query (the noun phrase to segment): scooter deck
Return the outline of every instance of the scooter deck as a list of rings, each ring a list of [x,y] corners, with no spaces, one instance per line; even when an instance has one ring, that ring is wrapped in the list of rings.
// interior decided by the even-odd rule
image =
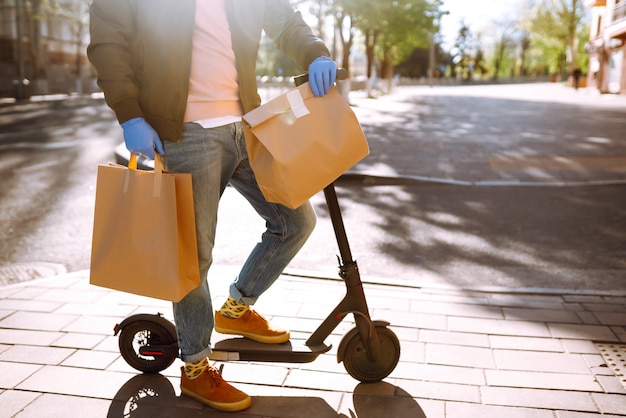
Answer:
[[[247,361],[295,363],[306,363],[314,361],[319,355],[328,352],[333,346],[323,344],[315,346],[307,346],[304,340],[293,339],[287,342],[280,344],[265,344],[241,337],[223,339],[215,343],[209,359],[216,361]]]

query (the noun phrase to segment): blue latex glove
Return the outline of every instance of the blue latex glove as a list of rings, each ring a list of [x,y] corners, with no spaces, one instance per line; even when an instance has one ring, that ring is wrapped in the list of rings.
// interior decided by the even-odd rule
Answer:
[[[335,62],[329,58],[325,57],[319,57],[310,64],[308,69],[310,86],[314,96],[319,97],[328,93],[330,88],[335,85],[337,70],[337,66]]]
[[[132,153],[141,155],[153,160],[155,156],[155,149],[160,154],[164,154],[164,150],[162,142],[157,133],[148,123],[143,117],[137,117],[129,120],[121,124],[123,131],[126,148]]]

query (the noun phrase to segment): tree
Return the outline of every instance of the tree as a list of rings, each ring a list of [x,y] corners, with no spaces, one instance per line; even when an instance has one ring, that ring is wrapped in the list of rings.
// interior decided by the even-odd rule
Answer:
[[[531,31],[537,40],[537,44],[551,50],[551,55],[553,59],[552,66],[562,75],[571,73],[577,64],[578,56],[578,32],[585,23],[585,11],[584,0],[540,0],[536,6],[530,22]]]
[[[408,59],[396,66],[396,70],[399,75],[410,78],[426,78],[429,74],[429,48],[416,48]],[[438,45],[434,46],[437,50]],[[438,53],[435,50],[435,55]]]
[[[318,23],[316,28],[317,34],[320,38],[325,39],[325,18],[331,11],[331,7],[333,3],[333,0],[312,0],[310,6],[309,11],[312,15],[316,17]]]
[[[384,20],[380,18],[384,4],[387,0],[383,2],[375,0],[340,0],[338,1],[345,13],[351,17],[351,25],[360,30],[364,37],[364,43],[367,60],[366,76],[371,79],[374,57],[374,52],[382,26],[387,24]]]
[[[76,77],[76,88],[78,93],[82,93],[81,72],[84,48],[83,45],[83,39],[89,26],[89,4],[92,2],[88,0],[77,0],[68,4],[67,3],[61,4],[59,1],[49,0],[49,6],[52,14],[65,23],[72,38],[75,45],[74,69],[73,71]]]
[[[29,37],[30,53],[33,61],[34,79],[38,80],[42,80],[46,78],[46,68],[47,64],[46,53],[42,40],[42,21],[49,15],[50,9],[50,3],[46,0],[31,0],[29,1],[23,0],[27,13]]]
[[[374,63],[376,59],[381,63],[381,74],[383,78],[392,79],[394,65],[408,58],[416,47],[424,47],[428,45],[428,35],[438,31],[437,17],[441,15],[440,9],[442,4],[442,0],[346,0],[343,5],[349,7],[350,13],[353,18],[354,26],[362,32],[365,40],[365,48],[368,65],[367,71],[368,79],[371,79]]]
[[[467,79],[471,79],[471,69],[472,61],[471,56],[474,49],[474,37],[468,24],[462,21],[454,45],[452,54],[455,67],[455,74]]]
[[[520,64],[519,73],[521,77],[525,77],[528,73],[527,66],[527,58],[528,52],[531,46],[530,34],[523,30],[520,33],[520,40],[519,38],[520,46]]]
[[[356,28],[354,24],[356,9],[353,5],[351,0],[334,0],[333,8],[335,31],[339,36],[342,48],[342,60],[340,65],[347,70],[350,70],[350,55],[356,33]]]
[[[497,39],[496,37],[494,48],[494,68],[492,78],[497,81],[500,75],[501,75],[504,64],[509,50],[513,44],[512,40],[508,33],[502,31]]]
[[[494,43],[492,79],[497,81],[500,76],[512,76],[515,72],[515,55],[517,44],[518,26],[516,21],[508,19],[503,19],[495,24],[492,34]]]
[[[393,76],[395,66],[409,57],[413,50],[417,47],[426,47],[430,44],[429,37],[434,31],[434,23],[430,8],[432,4],[422,0],[406,0],[402,1],[391,1],[387,9],[388,24],[382,27],[380,41],[381,75],[385,78],[390,80]]]
[[[258,76],[282,76],[284,77],[299,75],[302,71],[296,63],[276,47],[275,43],[268,38],[264,36],[261,41],[256,70]]]
[[[488,70],[487,70],[485,58],[484,53],[482,48],[479,43],[477,49],[475,56],[474,57],[474,63],[473,70],[475,73],[479,73],[482,78],[486,74]]]

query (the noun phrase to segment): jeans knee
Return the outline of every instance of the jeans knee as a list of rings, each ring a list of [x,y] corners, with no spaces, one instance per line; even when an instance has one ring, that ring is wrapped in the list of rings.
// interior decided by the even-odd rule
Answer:
[[[308,239],[315,227],[317,222],[317,218],[314,210],[312,206],[307,202],[299,209],[301,212],[301,220],[298,226],[298,235],[304,240]]]

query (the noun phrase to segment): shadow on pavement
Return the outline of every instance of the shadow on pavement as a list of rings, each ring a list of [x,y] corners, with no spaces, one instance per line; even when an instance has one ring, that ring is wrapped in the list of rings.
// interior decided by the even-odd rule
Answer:
[[[360,384],[355,388],[353,396],[353,404],[355,409],[353,418],[377,418],[384,417],[407,418],[427,418],[419,404],[404,390],[396,386],[391,385],[385,382],[380,382],[373,384]],[[393,393],[393,396],[376,395],[378,393]]]
[[[369,245],[399,265],[396,278],[408,273],[407,279],[428,281],[428,276],[465,288],[480,286],[501,286],[515,288],[544,288],[614,290],[623,289],[626,270],[626,211],[622,203],[626,200],[626,187],[618,185],[612,186],[553,188],[547,187],[485,187],[436,185],[351,187],[341,182],[338,191],[346,217],[358,217],[360,223],[367,223],[367,239],[377,241]],[[393,273],[386,265],[384,271],[372,271],[378,267],[365,265],[361,266],[367,275],[386,277]],[[325,207],[316,207],[318,214],[326,216]]]
[[[624,184],[571,187],[547,187],[551,182],[624,181],[623,157],[626,152],[626,141],[623,133],[626,108],[594,106],[578,100],[567,104],[540,91],[542,87],[530,86],[513,89],[519,97],[478,97],[485,89],[416,89],[394,96],[394,100],[372,100],[359,102],[360,116],[372,153],[357,165],[357,173],[380,173],[381,179],[350,177],[341,183],[340,201],[350,200],[349,208],[365,208],[359,216],[361,223],[373,223],[366,238],[375,239],[380,253],[413,272],[413,280],[445,282],[457,286],[489,286],[572,289],[623,290],[626,277],[626,214],[623,203],[626,199]],[[468,186],[407,182],[411,176],[465,182],[502,182],[504,186]],[[537,187],[514,185],[518,181],[545,184]],[[366,274],[385,277],[387,269]],[[399,175],[399,181],[392,185],[387,179]],[[503,86],[496,92],[503,95],[508,90]],[[376,267],[361,265],[362,271]],[[479,277],[482,283],[470,283]]]
[[[159,374],[141,374],[135,376],[123,385],[114,397],[107,415],[108,418],[132,417],[187,417],[191,416],[234,417],[334,418],[349,418],[345,415],[337,413],[324,399],[312,397],[257,396],[253,398],[253,405],[250,409],[237,413],[228,413],[216,411],[184,396],[177,396],[170,380]],[[415,400],[403,390],[384,382],[375,384],[359,384],[355,389],[353,397],[354,411],[350,409],[350,418],[377,418],[385,416],[397,418],[427,418]],[[393,393],[393,396],[377,395],[380,393]]]
[[[561,103],[536,100],[532,97],[514,98],[481,97],[455,94],[456,89],[444,90],[415,90],[409,95],[395,95],[393,100],[373,100],[361,102],[356,109],[370,146],[370,155],[357,165],[357,171],[375,174],[434,177],[467,181],[494,180],[529,180],[540,181],[599,179],[625,178],[623,167],[612,167],[602,159],[624,155],[626,141],[623,133],[626,108],[605,108],[577,103]],[[580,158],[575,167],[531,164],[537,157]],[[517,166],[493,167],[489,164],[493,157],[511,159],[518,162]]]

